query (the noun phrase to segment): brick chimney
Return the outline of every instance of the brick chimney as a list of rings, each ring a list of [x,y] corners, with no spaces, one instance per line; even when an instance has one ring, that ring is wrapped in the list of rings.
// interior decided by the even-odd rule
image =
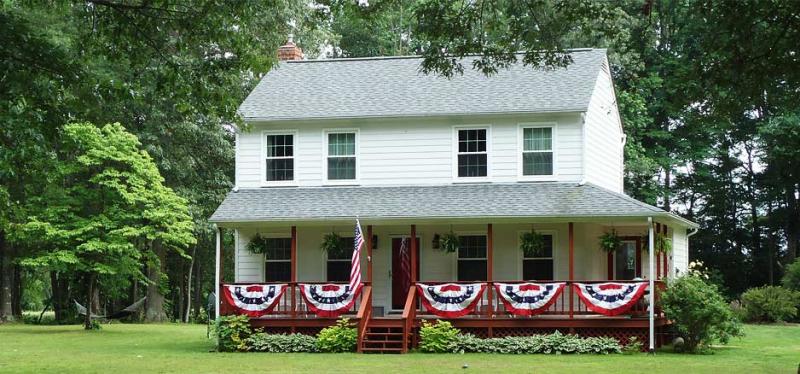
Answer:
[[[301,48],[298,47],[293,41],[293,35],[290,33],[287,43],[278,49],[278,58],[280,61],[297,60],[302,60],[304,56]]]

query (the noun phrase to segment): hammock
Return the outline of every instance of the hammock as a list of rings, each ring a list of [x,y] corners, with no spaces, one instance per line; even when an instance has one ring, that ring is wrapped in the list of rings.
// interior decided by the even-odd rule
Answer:
[[[91,314],[89,318],[96,319],[120,319],[131,315],[141,308],[145,301],[147,297],[144,297],[127,307],[119,311],[108,316]],[[73,300],[79,315],[86,315],[87,309],[75,300]]]

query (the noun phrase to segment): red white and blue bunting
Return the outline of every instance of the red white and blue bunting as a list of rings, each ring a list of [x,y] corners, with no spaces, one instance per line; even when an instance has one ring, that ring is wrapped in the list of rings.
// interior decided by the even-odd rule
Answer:
[[[325,317],[336,318],[348,311],[354,304],[362,288],[362,284],[358,285],[355,290],[351,290],[350,285],[324,284],[301,284],[299,285],[302,296],[309,310],[320,317]]]
[[[579,297],[589,310],[608,316],[613,316],[625,313],[634,306],[645,292],[648,286],[648,282],[626,283],[607,282],[609,283],[586,284],[582,283],[574,283],[574,288]]]
[[[517,284],[499,283],[494,283],[498,295],[500,300],[504,305],[507,311],[515,315],[530,316],[540,314],[547,310],[557,299],[567,284],[561,281],[560,283],[521,283]]]
[[[260,317],[270,313],[274,308],[287,288],[287,284],[268,284],[264,285],[254,284],[249,285],[225,285],[223,293],[229,305],[233,307],[238,314],[247,315],[251,317]]]
[[[446,283],[448,284],[430,285],[419,283],[417,285],[418,292],[421,296],[421,302],[429,312],[437,316],[445,318],[457,318],[471,313],[475,308],[480,300],[486,285],[485,283],[462,284]]]

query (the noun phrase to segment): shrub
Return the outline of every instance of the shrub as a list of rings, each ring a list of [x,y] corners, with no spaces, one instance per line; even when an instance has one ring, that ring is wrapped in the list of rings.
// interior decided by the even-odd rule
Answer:
[[[694,352],[699,348],[704,348],[716,341],[726,344],[732,336],[742,336],[741,324],[715,286],[706,282],[699,276],[689,274],[670,281],[666,289],[661,296],[661,302],[667,317],[672,320],[677,331],[685,340],[684,350]]]
[[[218,319],[215,325],[215,333],[217,337],[217,349],[220,351],[226,351],[247,350],[246,340],[252,333],[249,323],[249,317],[243,316],[223,316]]]
[[[421,352],[436,353],[452,352],[452,345],[459,336],[460,331],[449,322],[440,320],[434,323],[427,321],[423,321],[419,331],[420,339],[419,348]]]
[[[525,337],[511,337],[484,339],[478,338],[470,334],[456,336],[450,344],[448,352],[471,353],[529,354],[581,354],[592,353],[597,354],[622,353],[622,347],[616,339],[605,337],[598,337],[582,338],[576,335],[566,335],[556,332],[548,335],[536,335]]]
[[[783,286],[791,290],[800,291],[800,257],[792,263],[787,266],[782,282]]]
[[[355,351],[357,343],[357,330],[350,325],[349,319],[343,318],[338,321],[334,326],[327,327],[320,332],[317,338],[316,344],[319,351],[332,353],[347,352]]]
[[[628,339],[628,342],[622,350],[626,354],[634,354],[639,353],[642,351],[644,343],[637,338],[638,337],[633,336]]]
[[[277,334],[255,333],[244,341],[248,351],[279,353],[312,352],[318,352],[317,339],[311,336],[299,334]]]
[[[785,288],[774,286],[766,286],[764,287],[752,288],[743,293],[741,297],[744,318],[748,321],[753,322],[780,322],[789,320],[797,315],[797,306],[800,301],[800,292],[793,291]]]

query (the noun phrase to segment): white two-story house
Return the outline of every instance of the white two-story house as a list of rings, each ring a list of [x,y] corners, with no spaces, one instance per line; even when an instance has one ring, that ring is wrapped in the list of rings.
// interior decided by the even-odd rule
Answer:
[[[272,313],[255,319],[253,323],[274,331],[316,331],[332,321],[310,312],[298,283],[346,284],[350,277],[352,252],[331,254],[321,249],[325,236],[333,232],[351,244],[356,219],[360,219],[366,242],[361,259],[363,289],[348,313],[359,322],[359,348],[379,350],[406,349],[413,341],[414,321],[427,313],[418,304],[413,284],[489,282],[474,312],[453,320],[456,325],[486,337],[565,329],[579,333],[646,336],[648,319],[634,316],[595,318],[573,293],[571,283],[660,279],[686,270],[688,262],[688,235],[697,225],[678,216],[630,198],[623,191],[623,151],[625,139],[605,49],[579,49],[571,52],[573,63],[566,68],[536,69],[518,64],[489,77],[470,69],[450,79],[420,73],[418,57],[403,57],[284,61],[261,80],[239,109],[248,126],[236,134],[235,187],[210,219],[221,229],[233,230],[235,238],[235,282],[243,284],[288,284],[288,288]],[[508,314],[490,283],[519,281],[567,282],[566,290],[544,315],[524,318]],[[532,230],[542,235],[545,248],[535,255],[526,255],[520,248],[521,235]],[[649,254],[649,238],[657,236],[671,240],[671,252]],[[599,237],[613,231],[621,242],[614,252],[601,251]],[[441,237],[457,236],[459,248],[451,253],[440,248]],[[412,338],[395,346],[391,344],[393,327]],[[254,238],[263,241],[262,253],[253,253],[247,244]],[[281,50],[284,56],[301,56],[290,43]],[[230,312],[223,297],[222,313]]]

